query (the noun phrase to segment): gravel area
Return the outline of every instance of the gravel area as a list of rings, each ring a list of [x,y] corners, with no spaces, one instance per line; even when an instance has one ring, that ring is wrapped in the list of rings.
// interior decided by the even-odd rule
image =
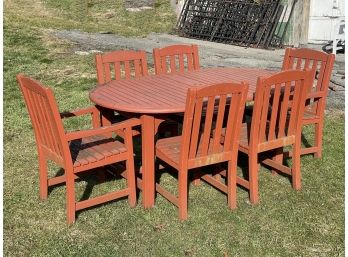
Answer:
[[[141,49],[146,51],[148,55],[148,61],[151,67],[153,63],[152,54],[152,49],[156,47],[161,47],[172,44],[197,44],[199,48],[200,59],[202,67],[221,67],[225,66],[244,67],[251,67],[275,70],[279,70],[281,66],[285,51],[284,49],[269,50],[252,48],[247,48],[236,46],[179,37],[175,35],[161,34],[152,33],[145,38],[128,38],[112,34],[93,33],[89,33],[78,31],[59,31],[54,33],[56,37],[69,40],[75,43],[75,53],[90,54],[97,51],[108,51],[118,49]],[[337,109],[344,110],[345,70],[345,61],[344,54],[337,54],[330,84],[330,90],[327,101],[327,109]],[[306,45],[305,47],[321,50],[321,46],[317,45]]]

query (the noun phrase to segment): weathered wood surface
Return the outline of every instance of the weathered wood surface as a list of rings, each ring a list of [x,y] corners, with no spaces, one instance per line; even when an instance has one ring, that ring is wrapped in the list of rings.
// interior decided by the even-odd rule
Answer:
[[[90,92],[90,100],[101,106],[112,109],[117,111],[121,111],[137,113],[160,114],[171,113],[181,113],[185,111],[185,105],[187,88],[200,87],[210,84],[247,81],[250,84],[248,92],[247,100],[252,101],[256,88],[256,81],[259,76],[266,76],[271,75],[274,71],[256,69],[230,68],[209,68],[196,71],[191,71],[183,73],[168,74],[152,75],[140,78],[136,78],[132,80],[111,81],[106,86],[98,87]]]

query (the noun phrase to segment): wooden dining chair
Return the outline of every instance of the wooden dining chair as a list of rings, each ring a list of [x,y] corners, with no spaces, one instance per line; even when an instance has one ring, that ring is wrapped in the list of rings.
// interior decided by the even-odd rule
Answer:
[[[155,74],[169,74],[185,72],[187,69],[188,71],[195,70],[200,70],[198,47],[197,45],[171,45],[163,48],[153,48],[153,57],[155,70]],[[183,118],[182,114],[172,114],[174,115],[169,115],[166,124],[168,124],[167,127],[170,127],[171,132],[174,136],[175,131],[178,131],[179,124],[183,124]]]
[[[115,80],[137,78],[148,75],[147,60],[145,51],[120,50],[118,51],[114,51],[103,54],[96,54],[95,59],[96,65],[98,86],[104,86],[108,82]],[[125,114],[121,116],[118,112],[97,106],[101,113],[101,123],[104,125],[109,125],[112,123],[121,121],[131,117],[125,117]],[[140,135],[140,129],[136,129],[138,130],[133,130],[133,135]],[[124,136],[120,130],[118,134],[122,137]]]
[[[158,140],[156,144],[156,157],[173,167],[178,171],[178,198],[170,193],[157,183],[155,190],[179,208],[179,218],[183,220],[187,219],[188,191],[188,171],[197,168],[213,164],[228,162],[227,181],[227,185],[218,180],[213,176],[206,174],[201,176],[202,179],[216,187],[227,194],[228,202],[228,206],[232,209],[236,208],[236,176],[238,145],[238,141],[244,109],[248,88],[248,84],[244,82],[240,84],[233,83],[217,84],[198,89],[194,88],[188,90],[187,96],[182,135]],[[220,142],[221,133],[224,126],[226,129],[226,140]],[[226,104],[229,104],[229,112],[225,111]],[[218,111],[214,113],[215,106],[217,106]],[[202,115],[202,111],[205,107],[205,115]]]
[[[95,57],[96,64],[98,85],[102,86],[102,85],[113,80],[120,80],[124,78],[128,79],[133,78],[137,78],[148,75],[147,60],[145,51],[120,50],[102,54],[97,54]]]
[[[48,187],[62,183],[66,183],[66,197],[67,221],[69,224],[75,222],[75,215],[77,211],[96,205],[123,197],[128,196],[129,205],[133,207],[136,205],[136,192],[132,138],[132,127],[139,125],[140,121],[137,119],[132,119],[110,126],[100,128],[98,120],[99,116],[98,110],[94,107],[84,109],[72,112],[59,113],[57,105],[52,90],[43,86],[38,82],[20,73],[17,77],[34,129],[38,152],[39,164],[40,192],[40,199],[45,200],[48,196]],[[125,161],[126,165],[127,188],[121,190],[112,192],[93,198],[81,201],[76,201],[75,196],[75,178],[78,173],[122,161]],[[91,129],[68,132],[64,130],[62,118],[75,117],[82,115],[92,115],[92,122],[93,128]],[[57,177],[48,178],[47,163],[48,160],[52,160],[65,170],[65,174]],[[124,143],[111,137],[107,137],[104,135],[118,130],[124,130]]]
[[[153,49],[153,56],[155,69],[155,73],[158,74],[174,73],[183,72],[186,70],[199,70],[200,68],[198,49],[197,45],[173,45],[162,48],[157,48]]]
[[[326,53],[310,49],[302,48],[286,48],[282,69],[282,70],[295,69],[299,70],[310,69],[316,71],[316,78],[307,96],[306,106],[303,118],[303,125],[314,125],[315,127],[314,145],[306,148],[301,149],[301,154],[305,154],[314,153],[314,157],[321,158],[322,154],[322,143],[324,120],[324,114],[330,79],[331,76],[335,58],[335,54],[326,54]]]
[[[267,78],[258,78],[251,123],[243,123],[240,134],[239,145],[239,151],[248,155],[248,180],[237,176],[237,183],[245,188],[249,189],[251,203],[255,204],[259,201],[258,182],[259,154],[268,152],[270,154],[274,151],[272,158],[264,160],[263,163],[269,166],[273,169],[287,174],[291,176],[293,188],[297,190],[301,189],[300,155],[302,118],[305,106],[306,93],[313,80],[313,72],[309,70],[303,71],[290,70],[277,73]],[[283,165],[283,154],[282,149],[287,146],[293,146],[292,168]],[[223,131],[222,135],[222,140],[229,136]]]

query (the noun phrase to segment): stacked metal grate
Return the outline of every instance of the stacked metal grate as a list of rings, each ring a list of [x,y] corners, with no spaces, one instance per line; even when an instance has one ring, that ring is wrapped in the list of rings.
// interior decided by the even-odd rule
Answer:
[[[292,13],[293,7],[288,8],[281,4],[281,0],[271,0],[259,2],[251,0],[186,0],[177,24],[177,31],[182,36],[232,44],[247,46],[268,48],[270,46],[282,46],[282,42],[285,34],[283,21],[285,17],[287,18],[286,25]],[[276,29],[282,35],[277,36]],[[283,31],[280,31],[281,27],[283,27]],[[279,23],[280,19],[283,22]]]

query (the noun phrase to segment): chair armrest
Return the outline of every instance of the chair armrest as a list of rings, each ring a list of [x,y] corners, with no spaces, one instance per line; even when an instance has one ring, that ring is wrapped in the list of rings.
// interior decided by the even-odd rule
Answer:
[[[61,118],[67,118],[79,116],[83,115],[90,114],[93,116],[98,114],[99,112],[99,110],[94,106],[93,106],[86,108],[77,110],[70,112],[69,111],[60,113]]]
[[[307,99],[312,99],[321,98],[325,97],[325,93],[322,91],[318,91],[320,92],[311,92],[307,94]]]
[[[134,118],[108,126],[92,129],[83,130],[79,131],[69,132],[65,134],[67,142],[68,141],[83,138],[96,135],[104,134],[114,132],[118,130],[121,130],[134,127],[135,126],[141,125],[141,123],[140,119]]]

